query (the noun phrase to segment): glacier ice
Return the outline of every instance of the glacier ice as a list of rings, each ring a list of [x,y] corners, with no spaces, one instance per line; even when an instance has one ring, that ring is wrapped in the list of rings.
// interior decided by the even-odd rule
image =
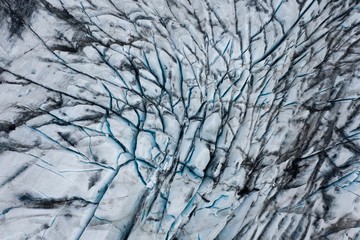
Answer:
[[[360,164],[359,66],[360,40],[359,36],[360,4],[359,0],[265,0],[204,0],[158,0],[154,1],[134,0],[75,1],[65,0],[1,0],[0,5],[0,239],[205,239],[360,239]]]

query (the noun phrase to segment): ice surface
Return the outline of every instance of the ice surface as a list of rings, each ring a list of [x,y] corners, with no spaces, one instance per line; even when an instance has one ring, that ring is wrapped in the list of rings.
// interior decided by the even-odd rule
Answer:
[[[2,0],[0,4],[0,239],[155,239],[186,239],[203,240],[220,239],[360,239],[360,131],[359,98],[360,3],[356,0],[287,0],[228,0],[134,1]]]

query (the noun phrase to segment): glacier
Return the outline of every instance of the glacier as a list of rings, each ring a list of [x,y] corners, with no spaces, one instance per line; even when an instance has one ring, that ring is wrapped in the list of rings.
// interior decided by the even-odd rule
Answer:
[[[360,52],[360,0],[161,0],[1,0],[0,5],[0,239],[100,240],[105,239],[161,240],[300,239],[360,239]]]

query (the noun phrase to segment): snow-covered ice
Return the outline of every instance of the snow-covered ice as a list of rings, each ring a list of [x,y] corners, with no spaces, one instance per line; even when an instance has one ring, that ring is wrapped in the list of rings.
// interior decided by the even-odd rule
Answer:
[[[0,239],[97,239],[165,239],[224,240],[235,239],[360,239],[360,130],[360,57],[360,2],[356,0],[265,0],[178,0],[108,0],[104,1],[36,0],[2,0],[0,4]]]

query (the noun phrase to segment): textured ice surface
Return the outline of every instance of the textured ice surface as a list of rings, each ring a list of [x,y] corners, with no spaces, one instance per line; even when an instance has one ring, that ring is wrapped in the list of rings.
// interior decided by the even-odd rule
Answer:
[[[192,239],[196,240],[261,239],[360,239],[360,93],[360,4],[358,0],[236,0],[180,0],[132,1],[116,0],[1,0],[0,5],[0,239],[95,239]]]

